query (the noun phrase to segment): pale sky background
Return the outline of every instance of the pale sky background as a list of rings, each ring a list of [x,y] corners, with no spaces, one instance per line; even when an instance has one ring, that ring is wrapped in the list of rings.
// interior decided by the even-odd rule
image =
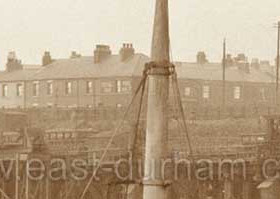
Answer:
[[[155,0],[0,0],[0,68],[3,69],[9,51],[16,51],[18,58],[26,64],[39,64],[44,51],[49,50],[53,58],[69,57],[71,51],[75,50],[83,55],[92,55],[95,45],[101,43],[110,45],[114,53],[118,52],[123,42],[133,43],[137,52],[141,52],[149,55],[151,42],[154,8]],[[257,57],[261,59],[273,60],[276,56],[276,30],[273,26],[280,18],[280,0],[275,0],[170,0],[170,30],[173,59],[177,61],[194,61],[197,51],[206,51],[209,61],[220,61],[222,53],[222,41],[226,35],[228,42],[228,49],[230,53],[235,54],[242,52],[246,53],[250,58]]]

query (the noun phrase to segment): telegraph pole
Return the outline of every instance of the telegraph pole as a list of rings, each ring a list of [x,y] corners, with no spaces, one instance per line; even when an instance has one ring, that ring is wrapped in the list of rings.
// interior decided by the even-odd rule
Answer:
[[[223,81],[222,85],[223,83],[222,88],[223,86],[222,90],[223,89],[222,93],[223,91],[223,111],[225,111],[226,99],[226,74],[225,69],[226,71],[226,39],[224,39],[223,46],[223,57],[222,64],[223,69],[222,80]]]
[[[278,104],[279,95],[279,71],[280,57],[279,53],[280,43],[280,20],[277,25],[278,32],[277,45],[277,50],[276,65],[276,107],[279,103]]]

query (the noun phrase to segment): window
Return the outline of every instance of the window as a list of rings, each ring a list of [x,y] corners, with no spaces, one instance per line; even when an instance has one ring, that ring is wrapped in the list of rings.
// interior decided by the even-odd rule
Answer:
[[[263,101],[267,100],[266,99],[266,93],[265,88],[261,88],[260,91],[260,99]]]
[[[58,133],[57,135],[57,139],[62,139],[64,135],[62,134],[64,133]]]
[[[19,97],[23,96],[23,85],[21,84],[17,84],[16,87],[16,95]]]
[[[86,93],[88,94],[93,93],[93,85],[92,81],[87,81],[86,84]]]
[[[131,81],[125,80],[127,81],[122,81],[122,92],[127,92],[131,91]]]
[[[33,103],[32,106],[33,107],[35,108],[38,107],[38,103]]]
[[[8,85],[4,84],[3,86],[2,84],[2,95],[3,97],[7,97],[8,95]]]
[[[119,94],[122,90],[122,81],[118,80],[117,83],[117,91]]]
[[[33,82],[33,96],[35,96],[35,97],[39,95],[39,82]]]
[[[238,100],[239,99],[241,98],[241,90],[240,86],[236,86],[235,88],[234,86],[234,99]]]
[[[185,87],[184,94],[186,96],[191,96],[191,88],[189,87]]]
[[[210,86],[203,86],[203,98],[205,99],[209,99],[210,97]]]
[[[55,139],[56,137],[56,133],[51,133],[50,136],[51,139]]]
[[[71,94],[72,92],[72,82],[66,82],[65,93],[67,95]]]
[[[64,137],[68,139],[69,138],[71,138],[71,134],[70,133],[66,133],[65,132]]]
[[[105,81],[101,83],[101,91],[104,93],[109,93],[113,92],[113,85],[111,81],[106,81],[105,83]]]
[[[53,85],[52,81],[48,81],[50,82],[47,82],[47,95],[52,95],[53,93]]]
[[[119,93],[123,92],[127,92],[131,91],[131,82],[128,80],[117,80],[117,92]]]

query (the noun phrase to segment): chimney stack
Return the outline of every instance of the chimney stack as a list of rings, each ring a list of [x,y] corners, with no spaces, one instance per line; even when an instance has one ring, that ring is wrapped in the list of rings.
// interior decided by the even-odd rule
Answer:
[[[81,56],[81,54],[79,54],[75,51],[72,51],[71,54],[70,58],[73,59],[82,57]]]
[[[133,47],[133,44],[130,44],[124,43],[122,49],[121,47],[120,54],[121,60],[122,62],[127,60],[129,58],[134,55],[135,51]]]
[[[94,63],[100,63],[109,57],[112,53],[109,46],[107,45],[96,45],[96,48],[94,52]]]
[[[9,72],[11,72],[17,70],[22,70],[23,68],[23,66],[20,60],[17,59],[16,54],[14,51],[13,52],[9,52],[7,59],[6,67],[6,71]]]
[[[52,59],[49,51],[45,51],[45,52],[42,59],[42,65],[45,66],[51,64],[53,60]]]
[[[208,60],[207,60],[205,52],[201,51],[197,53],[197,62],[200,66],[201,65],[208,63]]]
[[[234,61],[231,54],[227,54],[226,57],[226,66],[229,67],[233,66],[234,65]]]

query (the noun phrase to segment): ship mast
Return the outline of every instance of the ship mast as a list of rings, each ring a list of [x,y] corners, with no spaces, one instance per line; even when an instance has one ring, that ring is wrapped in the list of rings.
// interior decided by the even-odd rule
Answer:
[[[170,60],[169,53],[169,33],[168,0],[156,0],[156,5],[151,54],[151,62],[146,66],[148,69],[148,99],[147,122],[146,136],[145,155],[145,163],[143,185],[144,185],[143,196],[144,199],[153,199],[157,198],[162,199],[166,198],[165,185],[164,179],[161,172],[161,161],[165,154],[164,138],[168,131],[167,104],[169,93]]]

